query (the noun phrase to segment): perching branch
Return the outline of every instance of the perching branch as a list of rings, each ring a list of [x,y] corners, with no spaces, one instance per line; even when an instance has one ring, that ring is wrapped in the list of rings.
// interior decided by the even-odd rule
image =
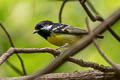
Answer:
[[[20,48],[9,48],[7,52],[3,54],[0,58],[0,65],[6,60],[14,53],[31,53],[44,52],[49,52],[54,54],[57,53],[61,53],[58,51],[54,50],[50,48],[26,48],[28,49]]]
[[[11,47],[15,48],[15,46],[10,35],[1,22],[0,25],[3,30],[7,36],[9,40],[10,46],[11,44]],[[22,59],[18,53],[16,53],[17,56],[20,61],[23,72],[23,75],[27,75],[25,68],[24,63]]]
[[[59,56],[60,55],[60,51],[49,48],[9,48],[11,49],[7,49],[9,50],[1,56],[0,59],[0,64],[1,64],[10,56],[14,53],[20,53],[18,54],[22,53],[26,54],[37,53],[44,52],[44,53],[48,52],[52,54],[54,56]],[[83,67],[90,67],[94,69],[106,72],[108,72],[112,71],[113,73],[114,69],[113,68],[106,66],[100,65],[96,63],[87,61],[83,61],[82,59],[77,59],[70,57],[69,56],[68,61],[69,61],[79,65]]]

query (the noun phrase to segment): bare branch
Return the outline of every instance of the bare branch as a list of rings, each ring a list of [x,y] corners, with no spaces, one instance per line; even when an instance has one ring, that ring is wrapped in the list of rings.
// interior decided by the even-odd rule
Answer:
[[[111,29],[113,28],[108,27],[109,32],[119,41],[120,41],[120,37],[116,32]],[[92,11],[97,15],[99,15],[98,11],[96,10],[90,2],[89,0],[87,2]],[[100,21],[104,21],[105,20],[101,17],[102,20]],[[110,25],[109,24],[109,26],[110,26]]]
[[[59,19],[59,23],[62,23],[62,17],[63,9],[68,0],[64,0],[60,8],[59,12],[59,16],[58,17]]]
[[[58,79],[59,76],[59,79],[60,80],[67,80],[65,79],[70,80],[105,80],[103,79],[109,80],[113,78],[114,78],[115,74],[114,72],[110,72],[106,73],[98,71],[94,71],[90,70],[92,71],[83,71],[79,72],[65,73],[59,73],[61,74],[57,73],[53,73],[53,74],[57,74],[59,75],[55,75],[52,77],[54,78],[48,76],[50,76],[50,74],[46,76],[45,74],[45,76],[48,78],[44,78],[44,76],[43,74],[43,78],[41,77],[40,77],[34,80],[42,80],[43,79],[44,80],[50,78],[51,78],[53,79],[51,80],[55,80]],[[104,73],[105,76],[103,76]],[[57,78],[55,78],[56,76]]]
[[[84,6],[83,7],[88,15],[92,21],[101,21],[101,22],[105,20],[103,18],[99,16],[93,17],[93,15],[84,3],[82,3],[80,4]],[[108,25],[108,28],[109,32],[119,41],[120,41],[120,36],[118,35],[117,34],[117,33],[112,30],[113,29],[109,27],[111,25]],[[87,0],[87,3],[93,12],[97,15],[99,15],[98,11],[95,9],[89,0]],[[78,0],[80,1],[82,0]]]
[[[4,24],[0,23],[1,28],[3,29],[9,40],[11,47],[15,48],[14,44],[10,35],[3,25]],[[17,56],[20,61],[21,65],[24,75],[27,75],[25,68],[24,63],[22,59],[18,53],[16,53]]]
[[[2,55],[2,57],[0,57],[0,59],[3,59],[0,61],[3,61],[3,62],[0,63],[3,63],[5,61],[3,60],[6,60],[9,56],[15,52],[19,53],[23,53],[28,54],[35,53],[44,52],[48,52],[55,56],[59,56],[60,52],[60,51],[49,48],[10,48],[7,52]],[[69,61],[77,64],[83,67],[90,67],[94,69],[97,69],[101,71],[113,71],[115,70],[109,67],[106,67],[102,65],[96,64],[98,63],[84,61],[81,59],[77,59],[70,57],[69,56],[68,61]]]
[[[0,56],[0,64],[1,64],[9,58],[14,51],[14,49],[13,48],[9,48],[9,50],[5,53],[3,54],[5,55]]]
[[[89,26],[88,17],[86,17],[85,22],[86,22],[86,26],[88,30],[88,33],[91,34],[92,34],[91,30]]]
[[[37,77],[39,78],[33,79],[31,80],[111,80],[116,77],[116,74],[113,72],[103,72],[95,70],[91,70],[89,71],[85,71],[77,72],[63,73],[55,73],[47,74]],[[23,76],[24,77],[20,77],[6,78],[0,78],[0,80],[25,80],[28,79],[26,78],[30,76]]]
[[[120,41],[120,37],[116,32],[111,29],[113,28],[108,27],[109,32],[119,41]]]
[[[6,60],[7,65],[11,67],[15,72],[22,76],[23,74],[18,68],[13,65],[10,61]]]
[[[60,52],[56,50],[54,50],[50,48],[26,48],[28,49],[22,48],[9,48],[11,49],[7,49],[9,50],[1,56],[0,59],[0,65],[6,60],[14,53],[27,53],[25,54],[30,53],[44,52],[49,52],[55,55],[61,54],[60,53]]]
[[[17,56],[20,61],[22,67],[23,73],[23,75],[27,75],[27,73],[25,67],[24,62],[21,57],[17,52],[16,54]]]
[[[0,59],[0,63],[1,65],[4,61],[5,60],[11,55],[15,52],[19,53],[23,53],[28,54],[40,52],[48,52],[52,54],[54,56],[59,56],[60,55],[60,51],[49,48],[10,48],[7,52],[2,55],[2,57],[0,57],[1,61]],[[70,57],[69,56],[68,61],[69,61],[79,65],[83,67],[88,67],[98,70],[106,72],[108,72],[112,71],[113,73],[114,69],[113,68],[106,66],[100,65],[96,63],[87,61],[83,61],[82,59],[77,59]]]
[[[107,66],[101,65],[98,64],[93,62],[87,61],[85,61],[81,59],[77,59],[70,57],[69,56],[68,61],[69,61],[77,64],[81,66],[82,67],[89,67],[100,71],[107,72],[113,72],[116,71],[112,68]]]
[[[88,15],[92,21],[97,21],[95,20],[101,21],[103,19],[99,16],[95,16],[94,18],[94,16],[90,11],[86,5],[85,2],[83,4],[83,0],[79,0],[80,3]],[[85,0],[85,1],[86,1],[87,0]]]
[[[22,76],[23,74],[18,68],[13,65],[10,61],[6,60],[7,65],[9,66],[16,72]],[[3,53],[0,53],[0,57],[2,54]]]
[[[97,10],[93,7],[92,3],[88,0],[86,1],[91,10],[97,15],[100,15]]]
[[[9,40],[11,46],[14,47],[16,47],[14,45],[11,37],[3,25],[0,23],[1,28],[3,29]]]
[[[112,63],[112,59],[111,61],[100,48],[99,45],[98,45],[96,40],[94,36],[93,41],[93,42],[101,56],[114,68],[119,72],[120,70],[119,66],[113,62]],[[89,34],[93,34],[89,26],[88,19],[87,17],[86,19],[86,25],[88,29]]]

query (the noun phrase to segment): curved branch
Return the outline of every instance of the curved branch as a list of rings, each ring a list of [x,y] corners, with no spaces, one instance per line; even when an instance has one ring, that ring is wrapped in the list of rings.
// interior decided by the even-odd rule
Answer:
[[[3,29],[9,40],[11,46],[14,47],[15,47],[11,38],[11,37],[3,25],[0,23],[1,28]]]
[[[7,65],[10,67],[16,72],[22,76],[23,74],[18,68],[13,65],[10,61],[6,60]],[[2,54],[3,53],[0,53],[0,57]]]
[[[59,13],[58,20],[59,18],[59,23],[62,23],[62,15],[63,9],[68,0],[64,0],[60,8]]]
[[[6,60],[7,65],[8,65],[16,72],[22,76],[23,74],[18,68],[13,65],[10,61]]]
[[[1,28],[3,29],[9,40],[11,47],[15,48],[14,44],[10,35],[3,25],[3,24],[0,23]],[[27,75],[25,68],[24,63],[22,59],[18,53],[16,53],[17,56],[20,61],[24,75]]]

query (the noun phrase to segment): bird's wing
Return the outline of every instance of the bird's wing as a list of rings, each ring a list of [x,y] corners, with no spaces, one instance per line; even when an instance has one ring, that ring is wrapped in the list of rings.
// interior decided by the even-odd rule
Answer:
[[[60,33],[69,34],[79,34],[77,35],[82,34],[87,34],[89,33],[85,30],[81,29],[71,26],[64,24],[60,24],[59,25],[58,27],[52,29],[52,32]],[[57,26],[58,24],[54,24],[56,25],[52,25],[54,26]]]
[[[63,29],[63,32],[71,34],[87,34],[89,33],[85,30],[74,27],[70,26],[65,29]]]

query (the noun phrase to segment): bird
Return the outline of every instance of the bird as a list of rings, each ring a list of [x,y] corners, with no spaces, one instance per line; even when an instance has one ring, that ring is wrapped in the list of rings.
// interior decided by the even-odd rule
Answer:
[[[40,22],[36,24],[34,29],[33,34],[37,33],[45,39],[52,44],[56,46],[63,46],[67,44],[67,46],[71,46],[72,45],[83,37],[89,34],[88,31],[69,25],[60,23],[55,23],[51,21],[47,20],[43,20],[45,21],[40,21]],[[98,38],[102,38],[105,36],[97,35]]]

